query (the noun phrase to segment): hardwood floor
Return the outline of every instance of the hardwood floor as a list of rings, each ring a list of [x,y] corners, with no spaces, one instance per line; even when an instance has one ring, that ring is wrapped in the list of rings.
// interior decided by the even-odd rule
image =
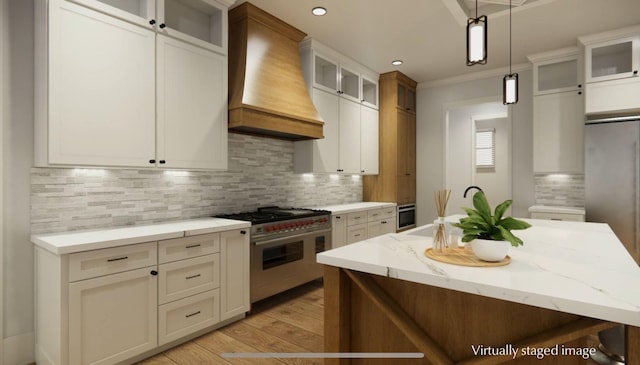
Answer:
[[[301,352],[323,352],[324,344],[323,328],[324,320],[324,293],[321,281],[315,281],[270,298],[253,304],[251,313],[246,318],[138,363],[140,365],[199,365],[203,364],[266,365],[322,365],[322,359],[287,358],[283,359],[269,358],[222,358],[221,353],[244,352],[248,353]]]

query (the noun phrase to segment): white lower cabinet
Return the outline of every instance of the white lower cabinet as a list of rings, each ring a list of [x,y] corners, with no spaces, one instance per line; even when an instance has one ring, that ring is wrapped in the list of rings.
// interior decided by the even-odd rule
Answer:
[[[221,253],[221,320],[225,320],[242,314],[250,310],[250,299],[249,295],[250,281],[249,265],[250,245],[250,239],[247,230],[236,230],[232,231],[222,232],[220,241]]]
[[[72,365],[125,363],[157,352],[160,346],[176,342],[198,331],[240,318],[250,309],[249,296],[249,236],[245,229],[228,231],[86,251],[63,255],[57,255],[38,247],[36,253],[36,360],[38,364]]]
[[[122,361],[155,348],[157,344],[157,277],[153,274],[155,267],[150,267],[69,283],[69,364],[111,364]]]
[[[338,247],[353,243],[381,235],[395,232],[396,206],[389,206],[391,207],[367,209],[345,214],[336,214],[332,215],[332,248]]]

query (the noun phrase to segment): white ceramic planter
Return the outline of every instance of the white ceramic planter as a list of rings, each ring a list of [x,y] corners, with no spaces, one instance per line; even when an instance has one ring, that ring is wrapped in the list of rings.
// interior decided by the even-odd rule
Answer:
[[[486,261],[494,262],[503,260],[506,256],[511,245],[509,241],[499,241],[479,239],[474,239],[476,240],[471,241],[471,245],[473,253],[480,259]]]

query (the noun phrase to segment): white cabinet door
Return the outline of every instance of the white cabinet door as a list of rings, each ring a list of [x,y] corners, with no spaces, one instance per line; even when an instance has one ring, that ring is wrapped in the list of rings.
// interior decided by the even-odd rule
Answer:
[[[347,243],[347,216],[343,214],[341,215],[332,215],[332,247],[330,248],[335,248],[343,246]]]
[[[223,321],[232,317],[243,314],[250,310],[250,296],[249,298],[250,278],[249,268],[250,258],[249,253],[250,245],[248,231],[245,229],[240,230],[221,232],[221,239],[220,252],[221,264],[220,287],[221,291],[220,296],[220,320]]]
[[[146,166],[155,154],[155,51],[155,36],[154,32],[66,1],[53,0],[50,7],[49,48],[48,118],[49,124],[49,164],[99,165],[106,166]]]
[[[361,173],[374,175],[379,173],[379,111],[368,107],[362,106],[361,109]]]
[[[540,95],[534,97],[534,171],[541,173],[557,173],[583,172],[583,162],[584,146],[583,142],[584,114],[584,102],[583,95],[574,91],[554,94]]]
[[[157,161],[161,166],[173,168],[227,169],[227,62],[225,56],[158,34],[157,41],[157,61],[158,75],[157,82]]]
[[[339,97],[335,94],[313,88],[313,102],[319,114],[324,121],[323,132],[325,138],[308,142],[313,144],[312,151],[313,157],[313,172],[327,172],[334,173],[338,171],[338,162],[339,106]]]
[[[361,174],[360,163],[360,140],[361,136],[360,117],[361,104],[357,103],[341,98],[340,97],[339,108],[339,168],[340,172],[357,174]]]
[[[76,282],[69,284],[69,355],[71,364],[114,364],[150,350],[157,346],[157,276],[150,274],[154,267],[150,267]]]
[[[638,76],[640,59],[640,36],[626,37],[628,38],[617,39],[589,45],[585,47],[586,57],[586,80],[588,83],[618,79]]]

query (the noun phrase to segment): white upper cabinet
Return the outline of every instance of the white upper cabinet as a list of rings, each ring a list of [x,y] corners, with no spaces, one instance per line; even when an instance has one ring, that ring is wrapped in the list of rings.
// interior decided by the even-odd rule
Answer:
[[[533,114],[533,141],[534,173],[581,173],[583,169],[583,161],[584,95],[582,81],[583,70],[582,51],[577,46],[528,56],[533,65],[534,81]]]
[[[214,0],[69,0],[85,6],[138,25],[155,29],[160,33],[192,43],[202,47],[226,53],[227,45],[226,29],[227,19],[227,8],[232,2],[224,1],[228,4],[220,4]]]
[[[586,55],[586,80],[590,83],[638,76],[639,68],[638,61],[640,50],[640,36],[622,38],[588,45],[585,47]]]
[[[379,146],[378,133],[379,129],[378,106],[379,95],[377,78],[380,76],[361,66],[314,40],[308,39],[300,44],[300,53],[303,72],[309,93],[318,112],[325,122],[323,127],[324,139],[294,142],[294,171],[298,173],[334,173],[357,174],[378,174]]]
[[[640,26],[632,26],[626,28],[587,36],[579,38],[580,43],[585,46],[585,62],[586,88],[585,113],[590,116],[597,115],[608,115],[636,112],[640,111],[640,100],[637,96],[640,92]]]
[[[36,3],[36,85],[35,162],[37,166],[65,165],[78,166],[157,167],[200,169],[227,169],[227,58],[226,53],[227,5],[210,0],[50,0]]]
[[[534,95],[541,95],[568,91],[583,90],[583,77],[584,73],[582,52],[577,46],[563,49],[529,56],[529,60],[533,63],[534,85]]]
[[[158,83],[157,88],[157,153],[158,163],[170,168],[187,168],[202,169],[227,167],[227,137],[228,133],[227,120],[227,60],[225,56],[159,34],[157,52]]]

